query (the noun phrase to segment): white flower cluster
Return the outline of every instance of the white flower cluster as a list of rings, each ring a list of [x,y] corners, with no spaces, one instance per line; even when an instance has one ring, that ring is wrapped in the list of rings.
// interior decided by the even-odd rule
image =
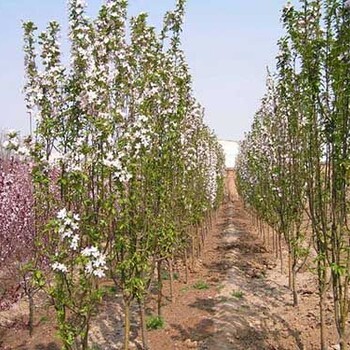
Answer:
[[[132,177],[131,173],[127,171],[125,164],[125,161],[124,152],[120,152],[116,157],[113,152],[109,152],[104,156],[106,157],[103,162],[104,165],[108,167],[113,169],[113,174],[114,178],[118,180],[122,183],[126,183],[130,181]]]
[[[63,240],[68,240],[69,246],[73,251],[77,251],[79,244],[80,238],[78,234],[76,233],[79,228],[79,224],[80,218],[78,214],[74,214],[66,210],[66,208],[64,208],[58,212],[57,216],[58,224],[59,222],[58,232]]]
[[[130,126],[130,131],[125,132],[124,137],[128,139],[131,145],[133,151],[133,155],[136,159],[140,158],[140,154],[142,150],[147,150],[151,143],[151,139],[152,131],[149,124],[149,118],[143,115],[137,116],[135,122]]]
[[[107,270],[106,263],[106,259],[105,255],[100,252],[96,247],[92,246],[91,247],[87,247],[81,252],[82,256],[83,256],[89,259],[85,265],[85,271],[87,274],[91,274],[91,273],[95,276],[101,278],[105,276],[105,271]]]
[[[64,208],[58,212],[56,216],[59,225],[58,228],[58,232],[62,240],[68,242],[69,248],[76,252],[77,252],[79,247],[80,237],[77,233],[79,226],[80,218],[78,214],[74,214],[65,208]],[[92,274],[97,277],[101,278],[105,276],[106,264],[106,259],[104,255],[94,246],[89,246],[81,250],[79,254],[85,258],[84,265],[84,271],[88,274]],[[52,269],[57,272],[65,273],[68,271],[67,266],[63,263],[55,261],[52,265]]]
[[[68,271],[67,266],[65,264],[57,262],[54,262],[52,265],[52,267],[53,271],[65,273]]]
[[[17,155],[26,157],[29,156],[29,149],[25,146],[23,144],[20,140],[18,131],[13,130],[9,130],[6,134],[7,140],[4,141],[2,145],[5,149]]]
[[[284,5],[284,9],[287,13],[288,12],[293,8],[293,6],[291,2],[291,1],[288,0],[286,4]]]

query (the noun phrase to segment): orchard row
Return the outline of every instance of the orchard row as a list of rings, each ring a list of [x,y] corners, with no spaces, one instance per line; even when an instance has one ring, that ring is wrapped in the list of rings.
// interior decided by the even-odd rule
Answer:
[[[350,229],[349,225],[350,143],[350,2],[341,0],[302,0],[296,7],[289,2],[283,11],[282,20],[285,32],[279,43],[280,52],[277,57],[277,69],[274,75],[268,74],[267,91],[262,101],[261,107],[255,116],[252,128],[242,144],[238,162],[238,188],[245,202],[260,220],[274,229],[278,236],[279,241],[284,240],[288,248],[290,287],[293,291],[294,305],[298,304],[297,285],[296,281],[298,269],[306,262],[317,272],[320,303],[320,349],[325,350],[327,339],[325,323],[325,301],[327,290],[333,288],[334,316],[339,336],[341,349],[346,349],[348,345],[349,283],[350,271]],[[314,249],[310,249],[309,238]]]
[[[126,0],[108,0],[101,8],[95,20],[86,16],[86,3],[82,0],[70,0],[68,5],[70,52],[70,64],[63,66],[59,43],[60,25],[51,21],[46,30],[37,36],[34,22],[24,22],[24,45],[26,74],[25,99],[31,123],[32,137],[21,143],[16,133],[9,133],[6,145],[13,157],[2,163],[1,180],[5,186],[0,198],[1,238],[8,245],[1,252],[1,266],[11,266],[12,259],[17,260],[17,273],[24,278],[24,288],[32,304],[36,290],[45,291],[54,302],[60,336],[65,349],[87,349],[91,319],[102,296],[101,280],[112,280],[123,297],[125,308],[125,349],[129,349],[130,312],[132,303],[137,302],[140,308],[143,348],[147,348],[145,321],[145,301],[154,279],[158,278],[158,313],[161,317],[162,293],[161,271],[165,264],[171,268],[174,261],[182,259],[186,267],[190,255],[201,249],[205,231],[201,227],[210,225],[212,215],[222,200],[224,159],[223,152],[215,135],[203,122],[204,111],[193,95],[191,78],[181,44],[185,0],[178,0],[175,11],[166,13],[162,30],[159,34],[147,22],[147,15],[143,13],[133,18],[128,25]]]

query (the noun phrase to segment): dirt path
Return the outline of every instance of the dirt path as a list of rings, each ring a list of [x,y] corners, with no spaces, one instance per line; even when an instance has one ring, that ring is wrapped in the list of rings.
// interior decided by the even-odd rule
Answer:
[[[303,349],[299,332],[285,321],[280,312],[280,307],[288,306],[289,293],[288,289],[266,278],[267,270],[275,268],[275,264],[270,255],[251,231],[244,211],[238,201],[228,204],[226,211],[227,221],[223,233],[222,249],[226,251],[225,258],[230,266],[222,288],[217,297],[218,302],[215,308],[214,320],[215,326],[215,334],[201,345],[201,349],[215,349],[219,350],[240,349],[277,349],[281,348],[276,343],[282,329],[285,337],[290,339],[297,346],[290,348]]]
[[[319,349],[319,327],[316,286],[315,276],[308,270],[302,271],[298,277],[300,305],[295,309],[292,305],[292,298],[288,286],[287,271],[281,274],[280,267],[271,251],[269,253],[257,236],[241,203],[237,200],[228,204],[225,208],[224,216],[226,220],[223,226],[223,238],[219,248],[223,251],[222,258],[230,267],[227,271],[225,279],[219,292],[215,298],[216,302],[213,315],[214,333],[200,345],[201,350],[230,350],[234,349],[243,350],[279,349],[288,350],[296,349],[313,350]],[[336,340],[330,304],[332,298],[329,294],[327,319],[328,343],[331,349],[336,349]],[[284,261],[287,261],[287,255],[284,251]]]
[[[185,293],[179,292],[176,304],[164,306],[164,315],[168,325],[165,329],[150,332],[152,350],[182,350],[191,348],[205,350],[262,350],[267,349],[292,350],[296,349],[313,350],[319,349],[318,338],[319,338],[315,276],[307,271],[302,272],[299,277],[300,306],[293,309],[291,294],[287,286],[288,281],[286,270],[282,275],[274,255],[264,247],[240,201],[236,200],[223,205],[217,225],[206,245],[206,249],[201,260],[201,267],[191,274],[191,279]],[[198,279],[207,281],[210,289],[203,291],[195,291],[190,286]],[[331,335],[329,344],[334,344],[332,322],[332,313],[328,314],[328,322]],[[177,289],[183,290],[184,286],[180,281]]]

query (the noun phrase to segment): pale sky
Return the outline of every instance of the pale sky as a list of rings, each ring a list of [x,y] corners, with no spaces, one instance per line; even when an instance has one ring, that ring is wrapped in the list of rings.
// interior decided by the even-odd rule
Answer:
[[[276,44],[282,32],[280,20],[281,9],[287,0],[188,0],[185,29],[183,35],[183,45],[193,77],[195,95],[206,109],[206,121],[216,132],[220,139],[239,140],[243,138],[244,132],[249,130],[253,115],[257,109],[265,88],[266,65],[273,67],[277,50]],[[29,131],[29,123],[26,113],[21,92],[24,73],[23,64],[21,20],[33,20],[40,30],[44,30],[48,20],[58,20],[63,28],[62,37],[67,33],[66,0],[0,0],[0,129],[17,129],[25,133]],[[130,0],[130,16],[146,10],[150,15],[150,23],[160,29],[163,14],[174,7],[175,0]],[[103,0],[88,0],[89,14],[95,15]],[[67,45],[63,44],[66,58],[68,52]]]

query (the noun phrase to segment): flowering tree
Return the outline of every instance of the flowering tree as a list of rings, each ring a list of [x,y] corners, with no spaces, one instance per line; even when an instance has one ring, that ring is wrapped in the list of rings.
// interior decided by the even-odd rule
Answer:
[[[200,225],[218,205],[222,197],[223,154],[216,138],[203,124],[202,110],[198,107],[192,92],[191,79],[181,46],[180,38],[185,2],[179,0],[175,11],[166,13],[163,32],[159,35],[147,23],[147,14],[142,14],[130,20],[130,39],[127,35],[127,2],[123,0],[109,0],[102,6],[96,19],[90,19],[85,14],[85,1],[70,0],[68,13],[70,22],[71,58],[69,67],[61,66],[58,40],[59,24],[51,21],[46,31],[39,35],[38,43],[41,47],[42,71],[37,70],[35,28],[32,22],[24,23],[26,76],[25,97],[29,113],[35,127],[32,151],[34,162],[33,176],[35,199],[35,217],[40,219],[38,226],[38,251],[51,265],[51,273],[40,271],[36,272],[37,281],[54,299],[60,333],[65,349],[79,348],[87,349],[89,326],[92,314],[102,294],[97,280],[109,276],[122,291],[125,308],[125,349],[129,349],[130,307],[135,298],[139,302],[144,349],[146,347],[144,300],[153,279],[154,267],[158,268],[159,302],[158,314],[161,315],[161,268],[163,261],[171,261],[178,247],[188,248],[184,234],[190,225]],[[188,149],[192,150],[190,164],[187,158]],[[196,115],[196,125],[189,124]]]
[[[36,288],[31,282],[31,278],[34,265],[38,262],[36,258],[34,217],[32,209],[33,207],[33,189],[31,179],[32,164],[27,158],[27,148],[24,147],[17,132],[13,131],[8,131],[6,138],[2,145],[8,155],[0,160],[0,220],[1,224],[0,237],[0,262],[1,278],[10,280],[4,283],[5,288],[2,292],[0,303],[0,308],[7,308],[24,292],[28,298],[29,304],[29,331],[31,336],[33,329],[34,305],[33,299]]]
[[[349,39],[349,2],[334,0],[300,1],[300,8],[295,7],[289,2],[284,9],[282,18],[286,33],[279,43],[281,52],[277,60],[276,108],[270,117],[264,112],[262,124],[276,125],[268,129],[271,153],[267,157],[276,165],[269,168],[270,178],[260,174],[263,168],[254,168],[255,163],[264,164],[264,158],[257,148],[247,149],[252,145],[261,145],[261,131],[255,123],[243,146],[239,161],[238,179],[240,190],[245,200],[256,210],[260,210],[261,206],[258,201],[264,203],[268,195],[264,190],[266,197],[261,199],[256,189],[250,189],[253,184],[260,190],[266,182],[268,190],[275,191],[282,200],[278,201],[269,198],[269,205],[276,214],[276,222],[283,232],[292,260],[292,274],[295,273],[294,261],[300,257],[303,235],[300,229],[304,209],[311,223],[314,246],[317,257],[316,261],[320,296],[321,349],[326,349],[325,319],[324,312],[325,295],[331,278],[334,300],[335,321],[338,330],[341,350],[347,348],[348,331],[346,325],[349,310],[348,297],[349,276],[348,231],[349,151],[348,125],[349,121],[348,87],[349,75],[348,47]]]

